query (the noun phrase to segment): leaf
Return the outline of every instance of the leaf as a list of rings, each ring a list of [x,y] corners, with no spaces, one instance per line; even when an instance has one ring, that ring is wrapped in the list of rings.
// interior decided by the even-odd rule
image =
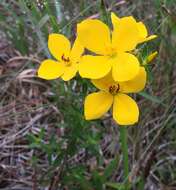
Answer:
[[[105,4],[105,0],[101,0],[100,3],[100,11],[102,20],[107,24],[110,24],[111,23],[110,16],[109,17],[108,12]]]
[[[124,190],[125,186],[124,185],[120,183],[119,183],[110,182],[106,183],[106,186],[110,187],[114,189],[120,190]]]
[[[115,160],[114,158],[105,169],[104,174],[105,179],[106,179],[111,176],[113,171],[116,170],[119,160],[116,156]]]
[[[166,107],[166,106],[160,98],[155,96],[149,95],[148,93],[144,92],[139,92],[138,94],[153,102],[159,104],[163,105],[162,106]]]
[[[94,172],[93,170],[92,177],[92,178],[94,189],[98,190],[102,190],[102,189],[104,182],[104,178],[99,172],[95,170]]]

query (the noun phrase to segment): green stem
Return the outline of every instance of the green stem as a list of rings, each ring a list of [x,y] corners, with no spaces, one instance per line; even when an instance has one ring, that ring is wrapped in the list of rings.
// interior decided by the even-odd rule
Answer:
[[[129,175],[129,167],[128,152],[128,148],[127,139],[128,141],[127,134],[127,128],[122,126],[123,127],[119,127],[120,134],[120,138],[121,146],[123,157],[123,164],[124,174],[125,190],[128,190],[129,188],[129,183],[128,179]]]

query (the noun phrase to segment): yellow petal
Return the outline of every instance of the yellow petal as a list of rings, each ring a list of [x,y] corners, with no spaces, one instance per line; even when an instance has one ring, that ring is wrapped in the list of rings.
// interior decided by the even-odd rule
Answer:
[[[106,55],[107,53],[107,47],[109,47],[111,43],[110,36],[110,32],[108,26],[99,20],[93,19],[89,19],[82,21],[79,25],[78,23],[77,29],[78,37],[83,46],[89,50],[95,53],[102,55]]]
[[[94,86],[103,91],[107,91],[108,92],[109,91],[109,87],[113,84],[115,83],[115,82],[112,77],[112,73],[110,71],[109,74],[108,73],[105,77],[98,79],[94,79],[90,81],[94,84]]]
[[[137,25],[139,31],[140,39],[143,39],[147,37],[148,35],[147,29],[143,22],[138,22]]]
[[[121,82],[120,85],[120,91],[124,93],[135,93],[139,92],[144,89],[146,83],[146,79],[147,75],[144,67],[140,67],[138,74],[131,80],[125,82]]]
[[[96,56],[87,55],[83,56],[79,65],[79,72],[81,76],[85,78],[96,79],[104,77],[107,73],[108,74],[111,69],[111,65],[110,64],[107,60],[108,60],[108,57],[102,56]]]
[[[146,36],[148,36],[148,32],[146,26],[143,24],[145,23],[139,22],[137,24],[140,36],[139,39],[139,43],[141,43],[149,41],[154,39],[158,36],[156,35],[152,35],[148,37]]]
[[[43,61],[40,66],[38,70],[38,76],[41,78],[45,79],[50,80],[58,78],[63,74],[65,66],[64,68],[63,64],[52,60],[47,59],[49,60],[47,60]]]
[[[65,69],[63,75],[61,77],[64,81],[68,81],[73,78],[76,74],[78,70],[78,64],[73,64],[70,66],[65,67]]]
[[[76,38],[76,39],[71,50],[70,57],[71,60],[75,62],[79,61],[82,54],[83,54],[84,50],[84,48],[80,42],[78,38]]]
[[[113,100],[113,96],[111,94],[101,91],[99,92],[93,93],[87,96],[85,100],[84,107],[84,112],[86,120],[98,119],[99,118],[105,114],[110,108],[112,104]]]
[[[61,60],[61,58],[64,54],[66,57],[69,56],[70,52],[70,43],[68,39],[64,36],[60,34],[56,34],[54,33],[49,35],[48,43],[48,47],[51,53],[57,60]]]
[[[113,117],[116,122],[120,125],[132,125],[138,122],[139,115],[139,111],[138,107],[136,103],[132,98],[125,94],[119,93],[114,97],[113,112]]]
[[[114,58],[113,58],[110,60],[112,64],[112,75],[114,80],[117,81],[122,82],[127,81],[132,79],[136,76],[139,71],[139,69],[140,65],[138,60],[134,55],[127,53],[120,53]]]
[[[139,38],[139,33],[136,21],[135,20],[132,16],[128,16],[130,17],[124,17],[118,20],[120,21],[115,20],[117,24],[114,25],[114,29],[112,33],[112,43],[113,47],[117,49],[118,53],[119,51],[123,52],[125,51],[129,51],[134,50],[138,42]]]
[[[121,18],[117,17],[115,13],[111,12],[111,19],[113,26],[113,28],[118,27],[115,25],[118,25],[118,23],[120,19]]]

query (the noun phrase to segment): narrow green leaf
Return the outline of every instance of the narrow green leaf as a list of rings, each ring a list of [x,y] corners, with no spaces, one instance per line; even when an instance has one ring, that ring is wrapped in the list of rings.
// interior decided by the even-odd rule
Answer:
[[[114,189],[120,190],[124,190],[124,185],[120,183],[108,182],[107,184],[106,182],[106,186],[110,187]]]
[[[163,105],[162,106],[166,107],[166,106],[160,98],[155,96],[149,95],[148,93],[144,92],[139,92],[138,94],[153,102],[159,104]]]
[[[116,156],[115,160],[114,158],[105,169],[104,174],[105,179],[106,179],[112,175],[112,173],[117,167],[119,160]]]

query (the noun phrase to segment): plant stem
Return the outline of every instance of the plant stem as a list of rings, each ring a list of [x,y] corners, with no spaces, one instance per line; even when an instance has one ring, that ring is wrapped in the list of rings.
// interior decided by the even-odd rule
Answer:
[[[124,174],[125,190],[128,190],[129,188],[129,183],[128,179],[129,175],[129,167],[128,152],[128,148],[127,139],[128,141],[127,134],[127,128],[125,127],[119,127],[120,134],[120,138],[121,146],[123,157],[123,164]]]

